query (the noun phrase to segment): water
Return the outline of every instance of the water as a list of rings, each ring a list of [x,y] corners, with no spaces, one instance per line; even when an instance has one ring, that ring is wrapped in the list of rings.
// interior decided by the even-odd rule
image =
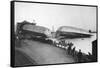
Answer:
[[[92,41],[96,40],[97,38],[96,37],[96,33],[92,33],[90,34],[94,35],[89,38],[85,38],[73,39],[66,39],[67,43],[69,41],[73,43],[74,44],[72,48],[75,47],[76,47],[76,51],[79,51],[80,48],[83,53],[88,54],[89,51],[92,55]]]

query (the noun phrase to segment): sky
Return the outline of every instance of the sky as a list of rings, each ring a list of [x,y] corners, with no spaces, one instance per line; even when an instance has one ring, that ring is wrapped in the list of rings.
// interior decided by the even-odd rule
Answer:
[[[25,20],[31,22],[33,22],[35,19],[35,23],[38,25],[46,27],[52,30],[52,28],[53,26],[55,31],[56,30],[61,26],[70,26],[80,28],[87,30],[89,30],[89,29],[93,31],[96,31],[96,7],[92,7],[80,6],[65,5],[49,4],[32,3],[27,3],[17,2],[15,4],[15,25],[17,22],[21,22]]]

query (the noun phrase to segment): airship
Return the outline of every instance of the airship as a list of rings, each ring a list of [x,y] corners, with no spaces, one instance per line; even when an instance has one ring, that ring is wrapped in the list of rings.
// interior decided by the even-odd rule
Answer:
[[[56,36],[55,34],[56,38],[61,39],[67,39],[80,38],[88,38],[92,36],[91,33],[90,33],[86,30],[83,29],[70,26],[61,26],[61,28],[60,26],[56,32]]]

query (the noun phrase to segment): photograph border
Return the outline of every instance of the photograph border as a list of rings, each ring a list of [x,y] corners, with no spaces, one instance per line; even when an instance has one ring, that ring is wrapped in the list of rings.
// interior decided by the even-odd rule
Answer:
[[[97,35],[96,33],[97,41],[97,61],[95,62],[98,62],[98,5],[88,5],[78,4],[74,4],[60,3],[47,2],[43,2],[31,1],[10,1],[10,13],[11,11],[10,15],[11,13],[10,18],[11,23],[10,26],[10,66],[13,67],[22,67],[35,66],[42,66],[55,65],[68,64],[81,64],[77,62],[73,63],[59,63],[55,64],[57,63],[53,64],[48,64],[34,65],[28,65],[24,66],[26,65],[22,66],[15,66],[15,33],[14,28],[15,30],[14,26],[15,27],[14,25],[15,21],[15,7],[14,9],[15,5],[14,3],[16,2],[25,3],[32,3],[45,4],[49,4],[53,5],[51,4],[56,5],[65,5],[78,6],[91,7],[96,7],[96,27]],[[85,63],[94,63],[92,62],[82,62]]]

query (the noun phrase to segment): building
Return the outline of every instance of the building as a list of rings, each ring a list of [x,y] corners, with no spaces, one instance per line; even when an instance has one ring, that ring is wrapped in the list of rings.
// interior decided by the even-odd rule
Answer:
[[[97,40],[94,40],[92,43],[92,52],[93,58],[92,58],[95,63],[97,60]]]

